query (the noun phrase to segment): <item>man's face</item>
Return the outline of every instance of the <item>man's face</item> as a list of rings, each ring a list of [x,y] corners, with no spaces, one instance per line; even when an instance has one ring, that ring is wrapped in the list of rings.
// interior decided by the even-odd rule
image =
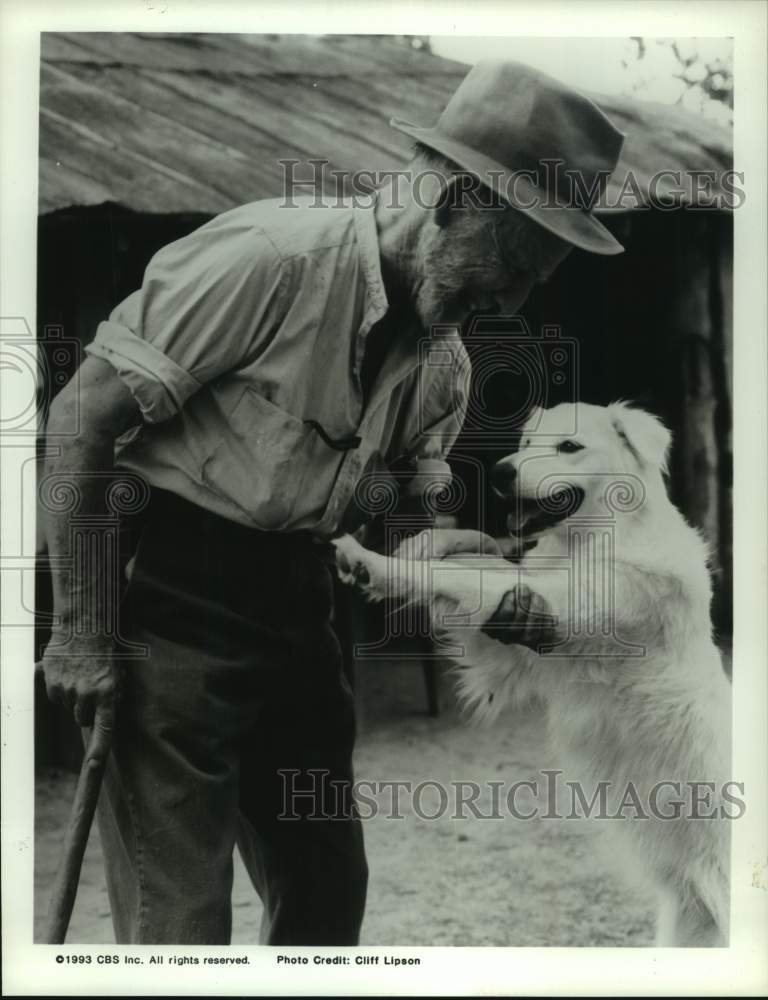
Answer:
[[[450,210],[433,230],[423,258],[422,276],[415,293],[415,307],[424,329],[440,324],[455,324],[466,330],[474,316],[513,315],[519,310],[536,284],[545,281],[573,247],[512,209],[492,211],[468,207]]]

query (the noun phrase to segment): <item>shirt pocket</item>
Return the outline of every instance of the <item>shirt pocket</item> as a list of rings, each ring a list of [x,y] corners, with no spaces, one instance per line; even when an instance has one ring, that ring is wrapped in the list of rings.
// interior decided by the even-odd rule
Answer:
[[[311,430],[303,421],[272,403],[251,387],[246,387],[227,418],[228,429],[203,460],[202,479],[206,486],[239,508],[258,527],[264,530],[280,530],[291,523],[298,494]]]
[[[309,526],[311,521],[322,516],[337,478],[345,453],[328,446],[312,426],[268,400],[252,387],[247,387],[227,417],[228,429],[202,463],[202,481],[220,496],[237,506],[258,529],[274,531]]]

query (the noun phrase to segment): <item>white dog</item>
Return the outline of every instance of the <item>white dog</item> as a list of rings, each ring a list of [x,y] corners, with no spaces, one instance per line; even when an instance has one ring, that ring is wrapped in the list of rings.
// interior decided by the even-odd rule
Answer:
[[[436,633],[460,647],[457,675],[461,696],[479,717],[494,717],[503,705],[537,696],[547,701],[549,738],[586,788],[609,781],[609,811],[619,807],[631,782],[647,817],[605,821],[623,869],[641,873],[659,892],[656,944],[693,946],[727,944],[729,909],[729,818],[723,818],[721,790],[727,782],[730,763],[730,687],[712,638],[710,615],[711,588],[705,544],[667,497],[663,476],[671,437],[657,418],[619,402],[608,407],[568,404],[532,414],[523,430],[520,450],[497,464],[493,474],[493,489],[512,503],[509,530],[537,542],[518,565],[497,557],[439,558],[446,553],[494,542],[478,532],[435,532],[418,535],[389,558],[365,549],[348,535],[336,541],[339,574],[375,600],[387,597],[424,604],[430,609]]]

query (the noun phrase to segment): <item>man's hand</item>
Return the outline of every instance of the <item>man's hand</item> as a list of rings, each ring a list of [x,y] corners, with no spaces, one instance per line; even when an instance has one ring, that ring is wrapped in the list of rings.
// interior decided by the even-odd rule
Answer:
[[[92,725],[97,717],[101,727],[111,727],[115,705],[120,689],[120,673],[115,660],[111,644],[103,640],[71,640],[56,649],[57,637],[54,633],[42,662],[48,696],[52,700],[60,703],[72,710],[77,724],[82,727]]]
[[[490,536],[478,530],[446,529],[439,529],[424,530],[404,540],[393,553],[394,558],[411,560],[440,559],[461,553],[469,553],[499,556],[503,554],[497,542]]]
[[[556,639],[557,620],[552,614],[551,608],[543,597],[524,584],[518,584],[505,594],[491,617],[481,629],[484,634],[506,645],[512,644],[521,645],[538,652],[540,647],[552,644]]]

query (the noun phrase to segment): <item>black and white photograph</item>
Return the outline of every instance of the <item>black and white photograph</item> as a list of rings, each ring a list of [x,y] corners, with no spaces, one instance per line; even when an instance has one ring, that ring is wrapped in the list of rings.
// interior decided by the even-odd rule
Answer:
[[[4,806],[3,882],[20,886],[27,965],[5,984],[10,994],[80,994],[445,994],[602,991],[675,995],[710,983],[723,995],[758,995],[766,983],[765,704],[765,190],[764,4],[743,2],[730,32],[711,3],[673,35],[628,15],[607,35],[611,5],[593,4],[595,32],[559,27],[553,4],[547,32],[519,31],[481,4],[477,30],[462,31],[414,16],[344,28],[344,17],[287,20],[178,18],[169,5],[147,6],[149,23],[49,22],[36,33],[28,197],[4,181],[2,348],[4,773],[15,772]],[[9,226],[24,222],[31,242],[9,243]],[[645,983],[657,959],[676,970]],[[4,954],[13,911],[4,893]],[[451,982],[441,955],[464,964]]]

